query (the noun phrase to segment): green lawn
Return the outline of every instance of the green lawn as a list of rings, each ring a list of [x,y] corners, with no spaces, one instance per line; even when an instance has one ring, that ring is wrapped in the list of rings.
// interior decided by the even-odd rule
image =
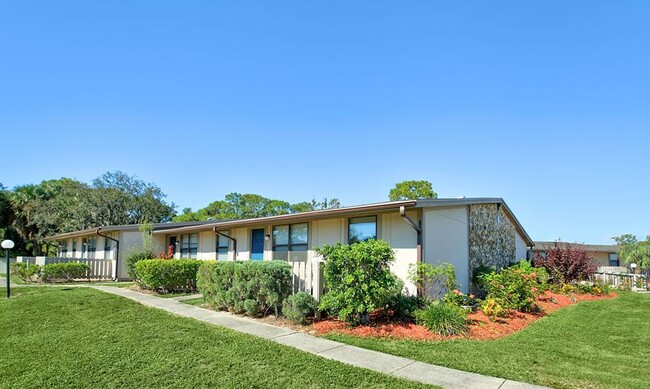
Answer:
[[[557,311],[531,325],[523,331],[498,340],[486,341],[461,340],[433,342],[378,339],[364,339],[339,335],[328,335],[330,339],[431,363],[473,372],[555,387],[650,388],[650,374],[647,369],[650,358],[650,294],[623,293],[616,299],[580,303]]]
[[[425,387],[417,384],[325,359],[265,340],[143,306],[129,300],[88,288],[44,287],[22,287],[14,289],[12,299],[0,298],[0,387],[58,388],[111,387],[189,388],[202,387],[280,388],[355,387],[393,387],[398,388]]]

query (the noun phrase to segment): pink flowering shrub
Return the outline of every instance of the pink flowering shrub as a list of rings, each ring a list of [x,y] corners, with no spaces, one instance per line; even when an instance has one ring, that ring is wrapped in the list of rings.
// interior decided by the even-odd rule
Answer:
[[[482,276],[483,285],[487,291],[486,300],[492,300],[501,306],[506,309],[512,309],[523,312],[530,312],[539,311],[540,307],[536,303],[536,299],[544,290],[543,280],[545,271],[531,267],[529,262],[523,261],[521,263],[505,268],[498,272],[489,273]]]

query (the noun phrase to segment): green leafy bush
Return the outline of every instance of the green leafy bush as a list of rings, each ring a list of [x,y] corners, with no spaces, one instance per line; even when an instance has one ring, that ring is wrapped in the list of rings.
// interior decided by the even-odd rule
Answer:
[[[318,248],[317,252],[325,258],[324,272],[325,278],[325,284],[328,290],[321,300],[320,309],[325,310],[345,321],[355,324],[367,324],[369,320],[369,313],[384,307],[386,303],[394,292],[396,283],[396,277],[390,273],[390,265],[395,259],[394,253],[388,242],[377,240],[370,240],[347,245],[337,244]]]
[[[434,333],[446,336],[462,334],[466,333],[468,328],[466,320],[468,311],[454,304],[437,301],[432,303],[428,306],[421,310],[416,311],[415,315],[418,324],[424,326]]]
[[[154,259],[153,253],[149,250],[143,249],[130,252],[125,261],[125,266],[127,273],[132,280],[137,281],[136,265],[139,261],[144,260]]]
[[[529,262],[525,261],[521,262],[498,272],[494,272],[486,274],[481,277],[483,285],[487,291],[486,299],[492,299],[501,306],[506,309],[514,309],[523,312],[530,312],[539,310],[540,308],[536,303],[536,299],[543,291],[544,285],[540,278],[545,273],[543,269],[538,269],[531,266]]]
[[[197,272],[202,262],[192,259],[174,259],[172,260],[160,259],[139,260],[135,266],[136,279],[140,285],[146,288],[163,292],[191,292],[196,290]]]
[[[41,280],[44,282],[55,282],[59,281],[67,282],[72,281],[75,279],[88,278],[91,269],[88,264],[75,262],[68,262],[66,263],[55,263],[44,265],[42,269]]]
[[[420,295],[427,296],[432,300],[436,300],[444,296],[448,293],[458,288],[455,272],[453,265],[441,261],[438,265],[426,263],[409,264],[408,279],[417,284]]]
[[[238,313],[245,313],[252,316],[256,316],[262,314],[266,315],[270,309],[274,309],[277,316],[284,300],[292,293],[292,273],[289,264],[284,261],[202,261],[197,278],[198,289],[204,296],[207,302],[216,308]]]
[[[288,297],[284,302],[282,312],[285,318],[296,324],[304,325],[308,323],[308,319],[314,316],[317,306],[317,301],[308,293],[302,291]]]
[[[33,281],[33,277],[39,276],[43,268],[39,265],[29,265],[25,263],[15,262],[17,263],[11,263],[10,268],[11,273],[19,277],[23,281],[28,283]]]
[[[425,301],[419,297],[405,293],[403,281],[395,276],[396,280],[392,291],[389,291],[389,296],[384,307],[384,314],[394,320],[408,322],[414,321],[415,317],[415,311],[421,308],[425,305]]]

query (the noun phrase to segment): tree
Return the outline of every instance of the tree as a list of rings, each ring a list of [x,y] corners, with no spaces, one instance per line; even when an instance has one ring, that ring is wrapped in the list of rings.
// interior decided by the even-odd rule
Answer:
[[[290,213],[303,212],[340,207],[340,203],[338,199],[334,198],[330,199],[325,198],[320,202],[314,199],[310,202],[302,202],[294,204],[281,200],[271,199],[255,194],[241,194],[236,192],[227,194],[223,200],[218,200],[211,203],[206,207],[194,212],[189,208],[183,209],[183,214],[176,216],[173,220],[179,222],[196,221],[207,220],[211,218],[215,220],[222,220],[254,218],[281,215]]]
[[[92,181],[92,195],[89,199],[91,205],[96,213],[94,218],[97,225],[137,224],[147,221],[154,223],[170,221],[176,212],[174,203],[168,203],[164,200],[166,196],[159,187],[152,183],[147,183],[123,172],[118,171],[114,172],[108,172]]]
[[[26,243],[26,247],[35,255],[42,255],[56,249],[44,241],[47,237],[60,233],[101,226],[121,224],[136,224],[144,221],[161,222],[170,220],[174,213],[174,204],[168,204],[163,200],[166,196],[156,185],[144,182],[119,171],[112,173],[107,173],[94,180],[92,186],[72,179],[66,178],[44,181],[39,184],[22,185],[7,193],[12,209],[12,226]]]
[[[645,241],[639,241],[635,235],[629,234],[625,234],[620,236],[612,238],[621,247],[618,253],[619,258],[623,260],[628,265],[635,263],[639,268],[644,269],[650,268],[650,236],[647,236]]]
[[[391,201],[415,199],[433,199],[437,198],[437,193],[433,191],[431,182],[423,180],[413,180],[409,181],[403,181],[396,184],[394,188],[389,191],[389,198]]]

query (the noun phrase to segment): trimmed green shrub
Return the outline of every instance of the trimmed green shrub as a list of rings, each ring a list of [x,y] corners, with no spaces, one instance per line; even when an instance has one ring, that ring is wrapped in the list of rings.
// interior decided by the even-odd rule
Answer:
[[[466,320],[468,311],[455,304],[437,301],[432,303],[427,307],[421,310],[416,311],[415,315],[418,324],[424,326],[431,331],[437,334],[446,336],[462,334],[466,333],[468,328]]]
[[[170,292],[191,292],[196,290],[197,276],[201,261],[190,259],[174,259],[172,260],[160,259],[139,260],[135,266],[135,270],[137,282],[143,287],[165,293]]]
[[[278,314],[284,300],[292,293],[292,273],[289,264],[283,261],[203,261],[199,269],[197,280],[198,289],[204,296],[207,302],[216,308],[237,313],[245,313],[252,316],[265,315],[272,309]]]
[[[319,308],[337,316],[342,320],[355,324],[367,324],[369,320],[369,314],[378,309],[383,308],[394,292],[397,278],[390,272],[390,265],[395,259],[394,253],[388,242],[379,240],[370,240],[347,245],[337,244],[318,248],[317,252],[326,259],[324,269],[325,283],[328,290],[322,299]]]
[[[296,324],[304,325],[308,324],[308,318],[314,317],[318,302],[308,293],[302,291],[290,296],[284,301],[282,310],[283,316],[293,323]]]
[[[65,263],[55,263],[43,265],[41,279],[44,282],[55,282],[59,281],[67,282],[72,281],[75,279],[88,278],[91,269],[88,264],[75,262],[69,262]]]
[[[143,249],[138,250],[130,252],[125,261],[125,266],[127,273],[132,280],[137,281],[136,265],[139,261],[144,260],[154,259],[153,253],[149,250]]]
[[[11,263],[10,268],[11,273],[19,277],[23,281],[28,283],[33,281],[33,277],[38,277],[42,270],[42,267],[39,265],[30,265],[23,263],[15,262],[17,263]]]

